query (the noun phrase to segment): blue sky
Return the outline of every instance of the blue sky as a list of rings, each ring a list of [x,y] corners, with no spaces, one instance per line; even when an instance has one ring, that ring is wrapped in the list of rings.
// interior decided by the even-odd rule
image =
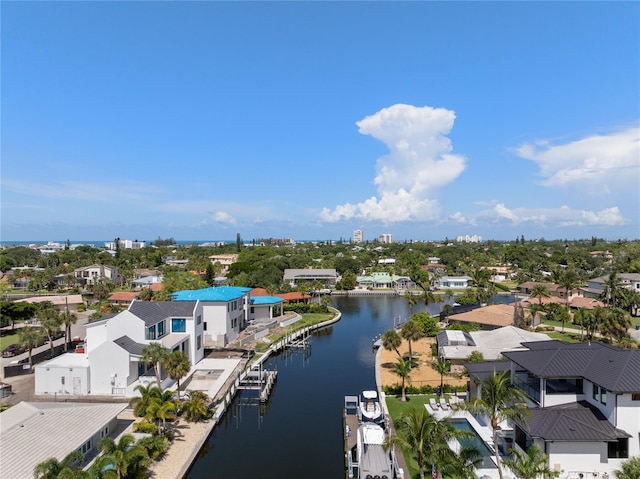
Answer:
[[[302,239],[348,239],[360,228],[368,240],[390,232],[396,240],[452,238],[467,234],[502,240],[525,238],[567,239],[596,237],[636,239],[640,237],[640,2],[2,2],[1,240],[110,240],[116,237],[151,241],[158,237],[191,240],[279,237]]]

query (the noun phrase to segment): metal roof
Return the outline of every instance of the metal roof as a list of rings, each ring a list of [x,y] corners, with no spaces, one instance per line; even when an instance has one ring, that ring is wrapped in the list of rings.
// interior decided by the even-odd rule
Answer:
[[[528,430],[530,436],[548,441],[570,441],[574,442],[615,441],[620,438],[631,437],[628,433],[614,427],[600,411],[585,401],[531,410],[531,415],[527,420],[524,429]]]
[[[252,297],[250,303],[252,305],[268,305],[282,303],[285,301],[283,299],[279,297],[267,296],[258,296],[256,297]]]
[[[36,465],[52,457],[60,461],[69,454],[80,447],[103,428],[126,407],[127,403],[40,403],[22,402],[0,413],[0,463],[3,478],[31,478]]]
[[[146,326],[150,326],[168,318],[186,318],[188,317],[193,318],[197,302],[195,301],[146,301],[134,300],[128,309],[131,313],[137,316],[144,321]]]
[[[184,290],[170,294],[174,301],[194,301],[198,300],[203,301],[226,302],[241,298],[242,297],[251,291],[251,288],[227,286],[220,286],[194,290]]]
[[[618,393],[640,392],[640,350],[623,350],[600,342],[578,343],[568,343],[561,341],[555,340],[522,344],[529,350],[504,352],[503,355],[526,370],[537,376],[545,378],[558,378],[581,377],[613,392]]]
[[[142,356],[143,352],[143,348],[148,345],[135,342],[134,340],[125,335],[113,341],[117,345],[124,349],[131,354],[138,356]]]

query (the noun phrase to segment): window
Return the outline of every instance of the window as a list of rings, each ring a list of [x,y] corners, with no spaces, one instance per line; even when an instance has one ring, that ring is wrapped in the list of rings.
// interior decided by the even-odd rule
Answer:
[[[201,335],[198,335],[196,339],[196,346],[198,350],[201,349],[202,345],[202,339]]]
[[[631,400],[634,401],[640,401],[640,393],[632,393]]]
[[[254,314],[254,308],[253,305],[250,309],[251,314]]]
[[[205,322],[203,326],[203,330],[206,331],[207,331],[207,323]]]
[[[201,324],[202,320],[202,316],[200,315],[197,316],[196,324],[199,325]]]
[[[592,398],[597,401],[599,397],[599,386],[595,384],[593,384],[592,394]]]
[[[606,405],[607,403],[607,392],[605,388],[601,388],[600,395],[600,400],[601,404]]]
[[[171,331],[175,333],[178,332],[186,332],[186,319],[180,318],[173,318],[171,321]]]
[[[160,338],[164,336],[165,334],[165,323],[166,322],[162,321],[157,324],[157,337]]]
[[[235,319],[232,319],[232,325],[231,323],[232,328],[236,328],[238,324],[238,322],[237,318],[233,318]]]
[[[619,438],[617,442],[608,442],[608,458],[624,459],[629,457],[628,444],[628,438]]]
[[[148,328],[147,331],[146,339],[149,340],[155,340],[156,338],[156,327],[155,325]]]

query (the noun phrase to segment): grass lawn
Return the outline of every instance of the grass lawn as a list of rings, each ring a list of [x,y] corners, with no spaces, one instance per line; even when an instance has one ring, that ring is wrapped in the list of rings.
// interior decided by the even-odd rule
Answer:
[[[0,350],[4,350],[5,348],[11,344],[18,343],[18,334],[9,334],[11,335],[7,335],[0,337]]]
[[[429,398],[434,398],[437,396],[433,395],[407,395],[407,402],[401,402],[400,397],[390,396],[386,396],[386,404],[391,418],[394,423],[399,418],[403,415],[412,410],[424,410],[425,405],[429,403]],[[405,477],[410,478],[418,477],[419,474],[418,465],[415,459],[409,454],[407,454],[402,451],[396,450],[397,453],[402,453],[404,456],[409,470],[405,472]]]

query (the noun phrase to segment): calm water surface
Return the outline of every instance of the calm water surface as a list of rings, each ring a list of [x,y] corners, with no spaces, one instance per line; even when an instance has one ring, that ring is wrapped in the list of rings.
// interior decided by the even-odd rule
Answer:
[[[188,479],[300,478],[337,479],[344,477],[342,433],[342,409],[345,395],[358,395],[362,390],[375,388],[374,357],[371,339],[393,327],[400,317],[403,321],[412,314],[426,309],[423,304],[414,305],[411,311],[405,298],[394,296],[360,297],[345,297],[333,296],[333,305],[342,312],[342,319],[332,326],[314,334],[310,353],[278,354],[266,362],[268,369],[278,368],[278,379],[269,402],[266,406],[244,406],[240,404],[256,394],[248,391],[239,394],[214,430],[187,476]],[[429,314],[438,314],[443,304],[433,304],[428,307]]]

